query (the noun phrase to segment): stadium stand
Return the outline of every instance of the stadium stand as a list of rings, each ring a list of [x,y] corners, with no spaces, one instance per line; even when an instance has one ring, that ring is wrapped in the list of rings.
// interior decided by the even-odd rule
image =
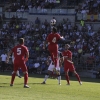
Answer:
[[[39,16],[41,16],[40,12],[38,13],[37,13],[37,9],[33,8],[29,7],[29,12],[27,12],[28,7],[29,6],[25,7],[24,12],[22,12],[16,11],[19,9],[13,9],[14,12],[9,12],[7,11],[12,11],[12,6],[10,9],[5,7],[6,8],[4,13],[6,17],[2,21],[2,25],[0,22],[0,54],[2,54],[3,50],[9,51],[10,48],[17,44],[17,42],[18,38],[23,37],[25,38],[25,45],[28,46],[30,54],[30,57],[28,62],[27,63],[28,68],[30,73],[34,73],[34,69],[35,71],[36,69],[37,73],[42,73],[46,71],[47,67],[47,58],[46,47],[43,46],[43,45],[45,41],[46,37],[51,30],[50,29],[50,21],[49,17],[47,17],[46,16],[45,21],[41,19],[40,18]],[[80,14],[81,9],[77,9],[77,10],[71,8],[66,11],[64,8],[64,10],[61,8],[59,9],[54,7],[51,11],[51,12],[47,9],[45,9],[45,13],[47,13],[49,11],[48,16],[56,13],[58,14],[55,16],[55,17],[59,23],[57,23],[58,33],[64,36],[66,40],[67,39],[70,39],[71,41],[70,46],[71,44],[71,49],[73,53],[73,60],[77,70],[95,70],[100,69],[100,32],[99,28],[94,30],[93,29],[98,26],[94,26],[98,24],[95,24],[93,27],[94,21],[91,25],[91,23],[87,23],[85,19],[84,21],[85,23],[83,26],[76,20],[72,22],[72,20],[69,20],[69,19],[66,15],[63,19],[60,15],[61,20],[57,15],[60,14],[64,14],[69,16],[69,15],[73,13],[72,17],[73,16],[78,16],[78,20],[80,21],[83,17],[82,18]],[[35,13],[35,15],[38,15],[38,17],[39,22],[37,26],[36,20],[37,17],[34,17],[35,19],[30,21],[26,19],[29,17],[28,14],[31,16],[32,13]],[[62,51],[64,49],[64,45],[63,44],[59,44],[60,51]],[[35,68],[35,64],[38,62],[40,64],[39,66]],[[36,1],[36,5],[43,5],[43,1],[42,3],[37,3]],[[12,4],[13,3],[9,3],[11,7]],[[84,5],[84,3],[81,3],[81,5]],[[26,4],[31,4],[30,2]],[[36,0],[32,0],[30,1],[34,1]],[[41,12],[43,15],[44,13]],[[78,2],[77,6],[79,4]],[[63,71],[63,70],[64,69],[60,70]],[[42,1],[44,0],[39,0]],[[54,8],[55,8],[55,12],[54,9]],[[39,8],[38,9],[40,11]],[[36,10],[36,14],[35,12]],[[17,18],[16,16],[17,14]]]

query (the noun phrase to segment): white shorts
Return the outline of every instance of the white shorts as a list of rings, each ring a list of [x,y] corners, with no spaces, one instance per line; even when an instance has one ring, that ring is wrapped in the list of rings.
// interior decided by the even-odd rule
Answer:
[[[52,63],[53,62],[51,62],[48,68],[49,71],[53,71],[55,67]]]
[[[14,58],[12,58],[12,63],[14,63]]]
[[[55,68],[54,64],[51,63],[53,62],[51,62],[48,68],[48,70],[53,72],[53,70],[56,69],[56,71],[60,71],[60,67],[58,66]]]

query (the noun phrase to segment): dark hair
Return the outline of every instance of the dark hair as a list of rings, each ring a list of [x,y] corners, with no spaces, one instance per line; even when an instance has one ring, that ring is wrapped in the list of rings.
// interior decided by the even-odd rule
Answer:
[[[53,27],[52,30],[52,32],[56,33],[57,32],[57,28],[55,27]]]
[[[19,44],[23,44],[24,42],[24,38],[20,38],[19,40]]]

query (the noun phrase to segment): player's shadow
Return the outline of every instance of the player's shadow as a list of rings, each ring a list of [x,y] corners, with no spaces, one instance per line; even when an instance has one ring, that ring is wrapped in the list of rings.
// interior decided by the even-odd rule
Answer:
[[[10,87],[8,86],[0,86],[1,88],[6,87]]]
[[[43,85],[43,86],[46,86],[46,85],[53,85],[53,84],[42,84],[42,83],[28,83],[33,85]],[[55,84],[54,85],[55,85]]]
[[[82,82],[87,82],[100,83],[100,79],[94,78],[92,78],[80,77]],[[36,78],[44,78],[45,75],[41,74],[42,75],[36,74],[32,74],[34,75],[29,75],[29,77]],[[75,76],[74,74],[74,76],[70,76],[70,80],[73,81],[77,81],[77,78]],[[61,75],[61,80],[65,80],[66,82],[65,75]]]
[[[44,84],[38,83],[29,83],[29,85],[42,85]],[[21,84],[16,84],[19,85],[23,85],[23,83],[19,83]]]
[[[9,87],[8,84],[9,83],[0,83],[0,87],[2,88],[3,87]]]
[[[39,85],[42,83],[28,83],[30,84],[34,84],[32,85],[38,84],[36,85],[40,84]]]
[[[0,84],[7,85],[10,83],[0,83]]]
[[[81,77],[82,82],[89,82],[100,83],[100,79],[95,78],[91,78]],[[46,74],[29,74],[29,77],[34,78],[42,78],[43,79],[45,75]],[[1,75],[10,76],[11,76],[11,72],[7,72],[3,73],[0,73]],[[70,76],[70,80],[74,81],[78,81],[77,80],[75,76]],[[65,77],[65,75],[61,75],[62,79],[61,77],[61,80],[66,80]],[[31,83],[34,84],[42,84],[40,83]],[[22,72],[21,75],[23,76]],[[6,84],[5,82],[4,84]],[[7,79],[7,78],[6,77],[6,79]]]

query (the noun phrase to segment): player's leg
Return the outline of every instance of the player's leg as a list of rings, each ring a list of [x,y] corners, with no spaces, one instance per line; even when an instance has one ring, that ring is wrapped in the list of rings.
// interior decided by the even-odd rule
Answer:
[[[23,61],[20,66],[23,72],[24,76],[24,88],[29,88],[28,84],[27,86],[28,82],[28,70],[26,65]]]
[[[55,66],[53,62],[51,62],[50,66],[48,68],[49,71],[51,71],[51,73],[49,73],[49,76],[52,78],[57,78],[57,76],[56,72],[57,74]]]
[[[58,79],[58,84],[61,85],[61,81],[60,68],[60,61],[59,63],[60,60],[58,58],[57,63],[56,72]]]
[[[55,63],[54,56],[55,55],[51,52],[50,51],[51,58],[53,63]]]
[[[24,88],[29,88],[28,84],[27,86],[28,82],[28,71],[25,71],[23,72],[24,76]]]
[[[46,84],[47,79],[51,76],[52,76],[52,71],[48,70],[48,73],[45,75],[44,80],[42,83],[42,84]]]
[[[57,60],[56,71],[57,75],[60,74],[60,69],[59,58]]]
[[[59,70],[58,77],[58,84],[61,85],[61,77],[60,72]]]
[[[52,51],[52,47],[53,48],[50,44],[48,47],[48,48],[51,58],[54,64],[54,55]]]
[[[44,78],[44,82],[43,80],[42,84],[46,84],[47,79],[49,78],[49,74],[47,73]]]
[[[13,71],[12,74],[10,86],[14,86],[13,85],[15,79],[16,73],[17,72]]]
[[[67,85],[70,85],[69,78],[69,73],[68,75],[69,69],[68,68],[64,69],[65,71],[65,76],[67,83]]]
[[[74,70],[73,72],[78,80],[78,81],[80,84],[81,86],[82,84],[82,83],[80,79],[80,77],[76,71]]]
[[[48,73],[45,75],[44,80],[41,84],[46,84],[46,82],[50,75],[52,75],[52,71],[49,71],[48,69]]]
[[[58,57],[58,45],[56,45],[53,51],[54,58],[54,62],[56,68],[57,67]]]
[[[21,77],[21,76],[19,72],[19,70],[17,70],[17,75],[20,79]]]
[[[80,84],[81,86],[82,84],[82,83],[80,79],[80,77],[76,71],[74,65],[72,64],[69,68],[70,71],[74,73]]]
[[[13,85],[15,79],[16,73],[18,69],[17,65],[18,67],[17,63],[14,63],[14,71],[12,73],[11,81],[10,86],[14,86]]]
[[[51,63],[53,62],[51,62],[48,68],[48,71],[44,78],[44,82],[43,80],[42,84],[45,84],[46,82],[50,75],[51,76],[52,76],[53,68],[54,70],[54,65]]]
[[[56,68],[57,66],[57,61],[58,59],[56,55],[54,58],[54,63]]]

